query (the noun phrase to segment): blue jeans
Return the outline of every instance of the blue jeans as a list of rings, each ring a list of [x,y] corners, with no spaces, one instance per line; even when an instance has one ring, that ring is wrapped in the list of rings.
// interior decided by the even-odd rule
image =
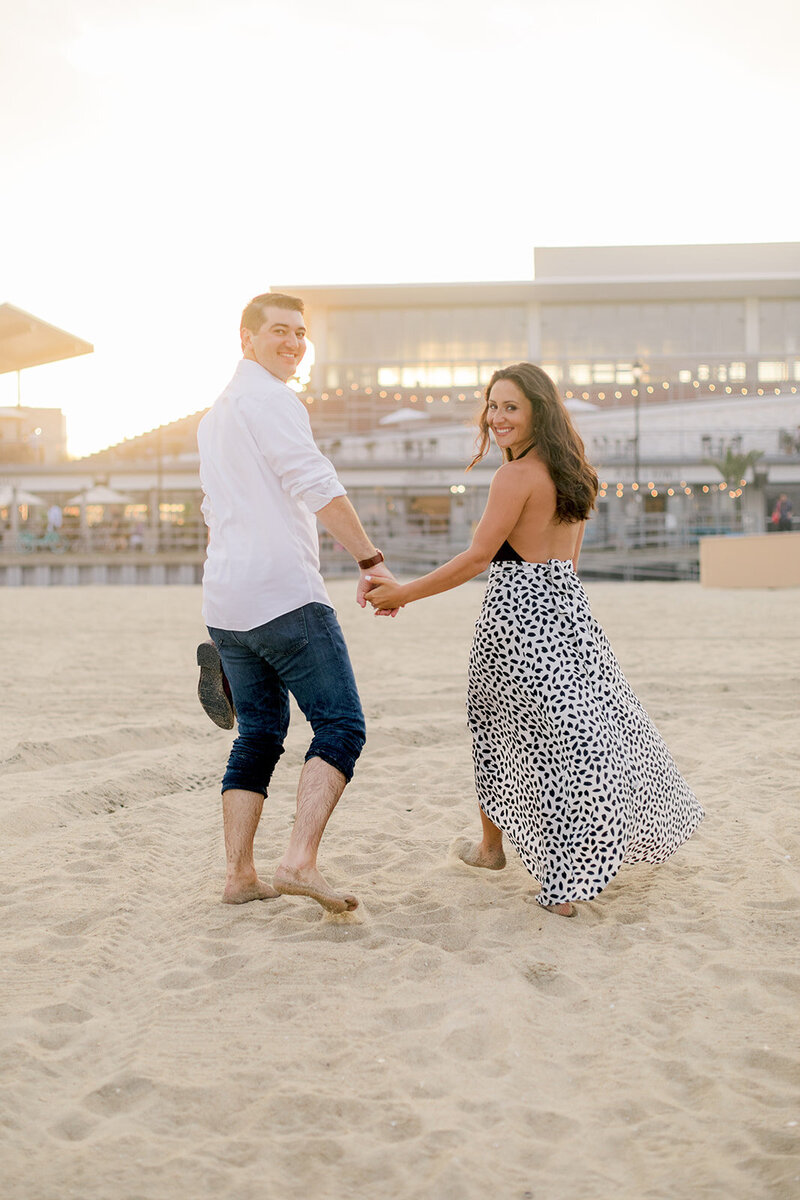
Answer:
[[[289,724],[289,692],[313,728],[313,737],[305,758],[320,757],[350,780],[366,737],[364,718],[346,645],[335,612],[325,604],[311,603],[246,632],[209,628],[210,635],[218,649],[236,709],[238,728],[222,783],[222,790],[239,789],[267,795],[268,785],[282,751]]]

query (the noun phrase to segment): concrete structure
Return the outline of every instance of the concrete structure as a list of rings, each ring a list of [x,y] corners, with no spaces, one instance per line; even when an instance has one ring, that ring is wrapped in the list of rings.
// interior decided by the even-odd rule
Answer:
[[[728,538],[702,538],[700,545],[700,579],[703,586],[731,588],[782,587],[800,587],[800,532],[784,532],[750,537]]]

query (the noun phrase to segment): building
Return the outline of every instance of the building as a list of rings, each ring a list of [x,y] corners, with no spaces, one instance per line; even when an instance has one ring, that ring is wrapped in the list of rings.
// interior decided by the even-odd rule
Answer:
[[[452,475],[457,441],[462,463],[468,456],[468,438],[448,438],[447,426],[468,426],[496,367],[525,359],[539,363],[559,385],[605,484],[588,543],[620,545],[697,538],[699,532],[763,528],[766,510],[784,489],[800,504],[800,243],[783,244],[560,248],[536,249],[533,280],[487,283],[274,288],[304,297],[315,357],[305,398],[315,430],[340,468],[359,508],[377,510],[374,479],[384,472],[382,491],[388,491],[386,453],[392,460],[392,495],[385,502],[411,514],[422,505],[431,519],[427,527],[462,536],[486,500],[484,470],[454,484],[436,472],[437,459]],[[724,480],[709,460],[761,454],[749,478]],[[403,421],[403,413],[426,416],[425,422]],[[391,431],[382,423],[400,418],[401,425]]]
[[[321,421],[334,414],[355,429],[365,412],[389,411],[399,401],[433,405],[440,411],[445,397],[456,409],[486,383],[497,366],[526,359],[541,364],[568,395],[607,406],[628,402],[640,383],[643,403],[655,397],[684,400],[703,393],[744,394],[790,389],[800,383],[800,243],[751,245],[557,248],[534,251],[534,279],[522,282],[328,287],[276,286],[305,298],[315,356],[309,391]]]
[[[588,556],[618,554],[626,572],[636,555],[651,556],[653,573],[677,564],[685,575],[696,568],[698,537],[707,532],[763,531],[777,495],[786,491],[800,517],[800,243],[755,245],[536,249],[534,279],[516,282],[326,287],[286,285],[273,289],[304,297],[314,355],[310,383],[302,392],[318,442],[335,464],[369,532],[398,568],[414,571],[435,565],[465,545],[483,508],[497,452],[466,475],[485,384],[498,366],[528,358],[541,364],[558,383],[604,485],[586,539]],[[145,546],[202,555],[205,539],[200,512],[196,443],[200,412],[53,472],[16,466],[5,481],[58,503],[100,483],[131,498],[115,512],[120,523],[145,523]],[[323,559],[328,570],[350,569],[349,560],[323,535]],[[108,512],[97,505],[84,522],[107,524]]]
[[[67,455],[66,420],[61,410],[54,408],[35,408],[24,406],[0,407],[0,472],[4,463],[49,463],[65,462]]]

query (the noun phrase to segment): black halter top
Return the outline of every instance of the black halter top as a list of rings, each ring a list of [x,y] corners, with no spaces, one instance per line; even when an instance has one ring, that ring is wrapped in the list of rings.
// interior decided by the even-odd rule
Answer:
[[[508,540],[505,540],[492,559],[493,562],[504,562],[521,563],[524,561],[514,548],[509,544]]]

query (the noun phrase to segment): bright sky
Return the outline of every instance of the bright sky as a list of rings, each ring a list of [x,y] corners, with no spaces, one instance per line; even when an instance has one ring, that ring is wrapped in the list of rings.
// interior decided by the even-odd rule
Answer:
[[[73,454],[84,453],[207,406],[226,383],[239,356],[238,319],[245,300],[275,284],[530,279],[534,245],[799,241],[800,158],[796,144],[800,81],[796,60],[800,21],[798,0],[465,0],[181,0],[0,0],[0,128],[2,135],[0,302],[7,301],[94,343],[94,355],[24,372],[22,403],[63,407]],[[0,376],[0,404],[16,403],[16,376]]]

